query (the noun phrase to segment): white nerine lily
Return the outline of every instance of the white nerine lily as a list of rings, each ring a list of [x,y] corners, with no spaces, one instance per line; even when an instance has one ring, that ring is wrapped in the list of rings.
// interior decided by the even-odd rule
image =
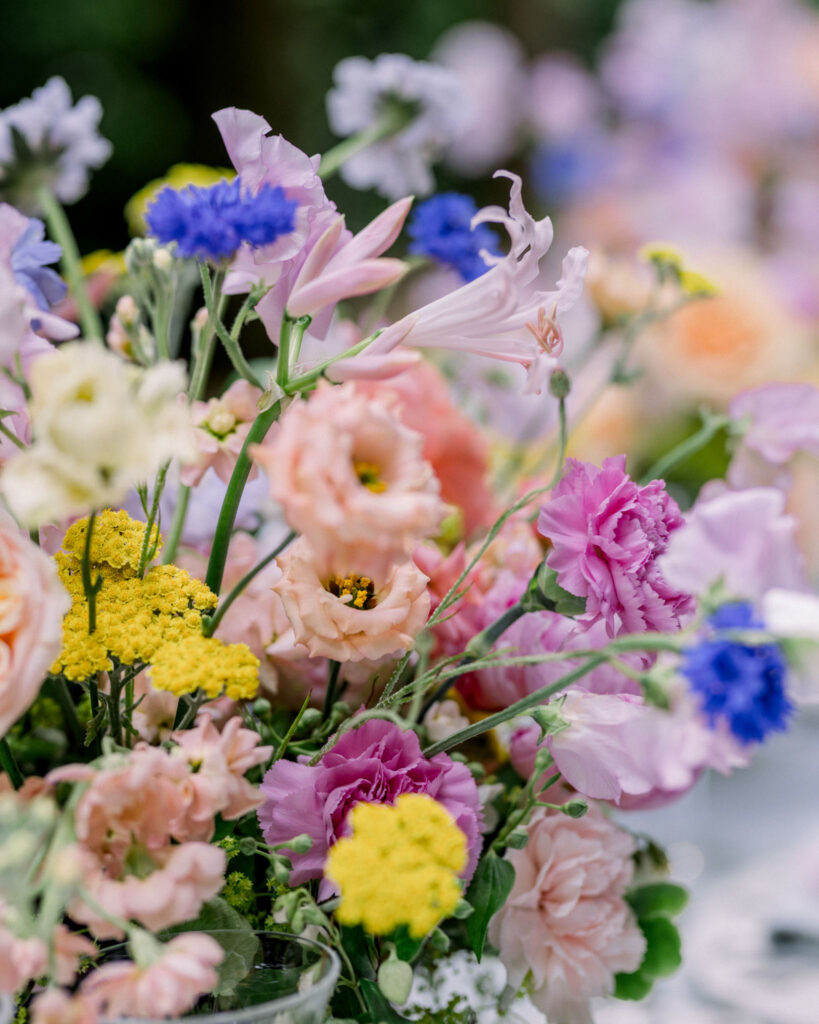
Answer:
[[[510,238],[510,251],[500,258],[484,252],[483,257],[492,267],[485,274],[405,317],[385,330],[368,349],[369,354],[389,351],[401,343],[411,346],[455,349],[522,364],[528,371],[526,391],[540,391],[557,362],[563,343],[557,318],[576,303],[582,291],[589,251],[582,247],[571,248],[563,260],[561,277],[553,291],[538,290],[536,283],[540,273],[540,262],[552,243],[554,230],[550,219],[535,220],[523,206],[521,177],[501,169],[495,175],[509,178],[512,183],[508,211],[496,206],[484,207],[473,219],[472,224],[497,223],[506,228]]]

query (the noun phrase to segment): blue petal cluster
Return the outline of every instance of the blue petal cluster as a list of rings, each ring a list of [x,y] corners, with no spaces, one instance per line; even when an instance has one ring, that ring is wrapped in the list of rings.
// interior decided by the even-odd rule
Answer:
[[[769,732],[786,729],[792,706],[785,693],[786,661],[779,646],[771,643],[747,645],[719,633],[726,630],[761,629],[765,627],[746,602],[723,605],[708,621],[714,633],[697,646],[685,652],[682,672],[688,679],[692,690],[701,698],[703,709],[713,727],[720,719],[725,721],[734,735],[743,743],[763,740]]]
[[[470,221],[477,211],[475,201],[470,196],[452,192],[439,194],[418,205],[408,228],[408,233],[413,240],[408,252],[413,254],[427,256],[454,268],[466,282],[476,279],[489,269],[479,253],[483,249],[500,256],[496,234],[487,225],[481,224],[472,229]]]
[[[146,217],[149,233],[165,244],[175,241],[181,256],[218,260],[231,257],[244,241],[255,247],[267,245],[293,230],[297,202],[286,198],[282,188],[264,185],[256,195],[243,191],[240,179],[236,178],[231,182],[223,181],[209,188],[190,186],[180,190],[165,187],[147,210]]]
[[[39,308],[46,311],[65,296],[67,287],[57,272],[46,266],[59,260],[63,251],[58,244],[44,240],[45,228],[43,222],[35,218],[31,218],[26,229],[15,244],[11,253],[11,267],[16,281],[28,291]]]

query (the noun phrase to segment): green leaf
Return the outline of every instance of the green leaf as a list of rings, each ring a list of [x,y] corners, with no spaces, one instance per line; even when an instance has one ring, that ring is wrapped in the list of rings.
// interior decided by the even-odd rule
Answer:
[[[526,611],[551,610],[570,617],[577,617],[586,611],[586,599],[573,594],[562,588],[557,581],[557,573],[543,561],[535,572],[524,595],[521,599],[521,604]]]
[[[617,999],[638,1001],[644,999],[653,986],[653,979],[648,977],[639,970],[630,974],[619,973],[615,977],[615,984],[614,995]]]
[[[502,907],[513,887],[515,879],[515,872],[511,863],[490,850],[479,862],[474,876],[465,897],[475,909],[474,914],[467,919],[466,925],[468,941],[479,961],[483,953],[488,927],[492,916]]]
[[[682,963],[680,935],[673,923],[664,916],[637,921],[647,940],[647,950],[639,970],[643,974],[652,978],[665,977],[675,972]]]
[[[225,956],[218,969],[219,979],[214,995],[231,996],[240,982],[247,977],[252,968],[260,947],[259,941],[247,920],[226,902],[218,897],[205,903],[197,919],[168,929],[167,934],[176,934],[192,931],[201,931],[211,934],[225,951]]]
[[[359,982],[368,1009],[372,1024],[404,1024],[409,1020],[397,1012],[381,992],[376,983],[365,979]]]
[[[637,918],[642,920],[658,917],[672,918],[682,912],[688,901],[688,893],[684,888],[670,883],[662,882],[642,886],[629,892],[626,896],[626,900],[631,906]]]

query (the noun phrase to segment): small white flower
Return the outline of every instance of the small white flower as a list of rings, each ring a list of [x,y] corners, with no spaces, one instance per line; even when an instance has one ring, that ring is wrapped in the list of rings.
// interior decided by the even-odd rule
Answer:
[[[403,129],[353,155],[341,167],[340,174],[347,183],[356,188],[373,188],[388,198],[397,199],[410,194],[427,194],[435,187],[430,166],[457,134],[467,114],[469,102],[455,74],[439,65],[415,61],[405,54],[382,54],[372,61],[359,57],[345,58],[334,69],[334,87],[327,95],[328,118],[332,130],[342,137],[374,127],[391,110],[406,110],[409,121]]]

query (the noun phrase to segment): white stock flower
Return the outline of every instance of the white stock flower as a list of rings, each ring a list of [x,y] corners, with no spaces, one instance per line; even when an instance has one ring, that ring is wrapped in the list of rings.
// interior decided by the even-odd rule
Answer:
[[[42,357],[33,364],[30,377],[32,396],[29,409],[35,441],[32,447],[7,462],[0,484],[14,514],[28,525],[36,525],[121,501],[130,488],[153,477],[160,465],[175,456],[184,462],[197,458],[189,407],[179,396],[185,385],[185,371],[180,363],[162,363],[145,371],[92,342],[75,342]]]

